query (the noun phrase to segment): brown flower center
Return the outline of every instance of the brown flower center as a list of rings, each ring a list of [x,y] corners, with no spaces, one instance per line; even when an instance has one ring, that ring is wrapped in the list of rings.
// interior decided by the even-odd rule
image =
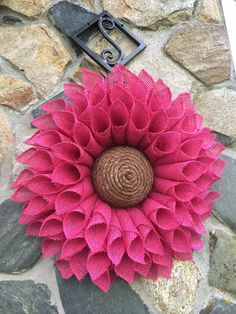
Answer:
[[[102,200],[115,207],[130,207],[139,203],[145,199],[151,189],[153,182],[153,173],[151,165],[145,156],[138,150],[134,148],[125,146],[118,146],[104,151],[96,160],[93,168],[92,177],[94,187],[97,193]]]

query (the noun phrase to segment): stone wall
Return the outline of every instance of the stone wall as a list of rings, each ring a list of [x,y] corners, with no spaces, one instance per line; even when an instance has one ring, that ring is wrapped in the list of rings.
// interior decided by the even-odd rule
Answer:
[[[220,3],[216,0],[81,0],[68,2],[81,5],[89,11],[76,7],[65,7],[65,2],[42,0],[0,0],[0,187],[0,197],[2,201],[0,208],[0,313],[67,313],[153,313],[178,314],[201,313],[236,313],[236,200],[235,184],[236,180],[236,86],[229,45]],[[52,259],[42,260],[39,239],[24,237],[25,228],[17,223],[21,206],[8,200],[12,192],[8,186],[23,168],[15,160],[15,156],[26,148],[24,142],[34,131],[30,123],[32,116],[40,114],[39,105],[63,90],[63,82],[80,81],[80,68],[85,67],[104,73],[96,64],[78,51],[65,35],[78,26],[78,18],[81,23],[93,16],[92,12],[99,13],[104,8],[120,19],[147,44],[147,48],[126,66],[136,72],[144,68],[156,79],[160,77],[171,87],[175,95],[183,91],[189,90],[193,93],[197,110],[205,116],[205,125],[211,127],[217,135],[217,139],[227,147],[222,157],[228,162],[223,175],[224,181],[216,184],[216,189],[222,192],[222,198],[216,202],[213,215],[206,223],[208,234],[204,236],[205,248],[200,252],[194,253],[194,261],[175,261],[171,280],[159,279],[156,283],[146,279],[141,279],[130,287],[121,281],[115,284],[106,296],[95,288],[85,279],[81,284],[73,280],[63,281],[58,273],[54,268]],[[99,52],[104,46],[104,40],[96,36],[89,41],[89,46]],[[132,48],[129,43],[116,37],[127,51]]]

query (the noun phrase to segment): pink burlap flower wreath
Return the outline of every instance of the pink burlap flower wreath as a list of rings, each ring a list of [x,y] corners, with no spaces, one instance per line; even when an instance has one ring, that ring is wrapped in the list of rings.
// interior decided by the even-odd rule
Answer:
[[[18,222],[27,225],[27,235],[31,236],[42,237],[42,252],[44,257],[56,255],[56,264],[63,278],[67,279],[74,275],[79,281],[88,273],[94,284],[107,292],[114,279],[119,276],[130,284],[140,275],[156,280],[158,276],[169,278],[171,274],[172,260],[192,260],[192,251],[202,249],[201,235],[206,232],[203,223],[211,214],[212,202],[219,197],[219,193],[208,189],[219,178],[225,163],[217,157],[224,148],[215,138],[208,128],[202,126],[202,117],[196,112],[189,93],[183,93],[173,99],[169,88],[160,79],[156,81],[144,70],[137,76],[123,66],[117,65],[105,79],[97,73],[84,69],[82,73],[83,86],[76,84],[65,84],[64,93],[68,100],[58,99],[47,102],[41,108],[47,113],[34,119],[32,123],[39,130],[24,143],[33,146],[18,156],[17,161],[27,165],[12,185],[16,190],[12,196],[12,200],[25,203]]]

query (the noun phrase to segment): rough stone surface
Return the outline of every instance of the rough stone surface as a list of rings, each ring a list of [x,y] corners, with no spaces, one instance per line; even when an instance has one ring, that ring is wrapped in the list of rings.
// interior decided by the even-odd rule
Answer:
[[[222,89],[217,89],[209,91],[199,96],[195,100],[195,104],[197,109],[204,117],[204,124],[214,130],[229,136],[236,139],[236,91],[225,88],[220,88]]]
[[[33,0],[35,1],[29,0],[1,0],[0,3],[0,5],[4,5],[7,6],[12,10],[20,13],[28,17],[32,18],[36,18],[40,16],[43,12],[46,7],[51,1],[49,0]]]
[[[212,133],[216,134],[216,141],[220,142],[226,147],[232,144],[234,141],[231,137],[216,131],[212,131]]]
[[[159,308],[162,312],[160,313],[171,314],[187,314],[192,313],[195,301],[195,297],[196,291],[200,277],[199,271],[194,262],[190,261],[176,261],[175,260],[171,279],[160,278],[155,282],[145,278],[141,278],[139,284],[141,284],[142,289],[146,295],[150,298],[151,302],[157,311]],[[134,289],[137,284],[135,282]],[[139,290],[140,288],[136,289]]]
[[[35,25],[30,25],[18,27],[4,27],[0,29],[0,55],[8,60],[24,72],[27,78],[36,86],[37,90],[45,96],[47,96],[53,92],[62,78],[66,65],[71,59],[70,55],[54,32],[47,26],[43,24],[37,24]]]
[[[227,33],[223,25],[211,24],[204,25],[182,25],[176,29],[176,31],[172,34],[165,47],[165,51],[176,61],[178,62],[192,73],[203,82],[209,85],[225,81],[230,78],[231,58]]]
[[[0,253],[1,251],[0,260],[0,272],[5,272],[10,273],[17,272],[21,272],[30,268],[31,268],[41,255],[41,241],[39,238],[27,237],[25,235],[25,226],[20,225],[18,222],[19,215],[22,208],[22,206],[20,203],[16,203],[10,200],[5,200],[0,206]]]
[[[68,36],[79,29],[89,21],[97,15],[78,5],[65,1],[61,1],[50,8],[49,13],[56,27],[63,33]],[[94,35],[94,30],[88,30],[83,37],[83,41],[86,42],[90,38],[93,33]],[[71,41],[77,52],[80,53],[81,51],[75,43]]]
[[[30,280],[25,281],[0,281],[0,314],[7,314],[13,313],[22,314],[57,314],[58,312],[56,307],[51,304],[50,300],[51,294],[48,288],[45,284],[36,284]]]
[[[201,310],[200,314],[235,314],[236,312],[236,304],[234,304],[230,302],[225,301],[222,299],[215,299],[211,301],[205,309]]]
[[[173,25],[181,21],[188,20],[192,14],[194,6],[195,0],[169,0],[165,1],[145,0],[119,0],[113,1],[107,0],[103,0],[103,5],[104,9],[112,13],[115,17],[121,18],[128,21],[132,23],[138,27],[143,27],[153,29],[157,29],[161,25]]]
[[[6,116],[4,112],[0,108],[0,164],[5,154],[8,150],[10,145],[12,144],[14,139],[11,127]]]
[[[236,237],[232,237],[220,231],[216,231],[212,236],[213,236],[214,247],[210,259],[210,268],[208,276],[209,282],[210,285],[222,290],[231,292],[236,293]]]
[[[214,190],[221,192],[221,197],[214,202],[214,212],[219,216],[232,228],[236,230],[236,217],[235,213],[236,195],[235,183],[236,181],[236,161],[235,159],[225,155],[221,155],[221,158],[227,161],[222,177],[223,177],[223,181],[219,181],[214,184]]]
[[[198,3],[196,11],[196,18],[198,22],[203,23],[220,23],[221,19],[217,0],[199,0]]]
[[[62,303],[66,313],[71,314],[76,314],[80,313],[87,314],[95,313],[114,314],[147,314],[149,313],[146,307],[142,302],[137,294],[133,291],[129,285],[122,280],[116,280],[111,287],[108,293],[102,292],[99,288],[94,285],[88,277],[86,277],[80,282],[74,277],[68,280],[63,280],[58,270],[56,272]]]
[[[8,106],[14,109],[19,110],[26,106],[31,104],[37,101],[37,99],[35,94],[31,85],[16,78],[8,76],[2,75],[0,75],[0,104]]]

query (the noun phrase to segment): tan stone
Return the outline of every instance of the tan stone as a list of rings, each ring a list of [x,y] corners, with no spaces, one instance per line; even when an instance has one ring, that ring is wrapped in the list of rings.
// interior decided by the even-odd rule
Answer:
[[[207,92],[199,96],[195,100],[195,104],[198,111],[200,113],[204,116],[204,124],[214,130],[232,137],[232,138],[236,138],[236,91],[225,88],[220,88],[222,89],[212,90]]]
[[[203,82],[209,85],[221,82],[230,79],[231,61],[231,56],[227,33],[223,25],[209,24],[203,25],[185,25],[177,28],[177,29],[171,36],[165,47],[165,51],[176,61],[178,62],[192,73]]]
[[[44,11],[46,7],[51,1],[49,0],[2,0],[0,3],[2,5],[4,5],[8,7],[12,10],[20,13],[31,18],[36,18],[43,14]]]
[[[108,0],[102,0],[104,9],[110,12],[117,17],[128,21],[132,23],[138,27],[145,27],[156,30],[160,25],[173,25],[181,21],[185,21],[191,17],[194,6],[195,0],[168,0],[164,1],[148,0],[118,0],[114,1]]]
[[[35,94],[31,85],[17,78],[3,75],[0,75],[0,103],[1,105],[5,105],[17,110],[20,110],[26,106],[35,103],[37,100]]]
[[[2,161],[4,156],[8,150],[14,139],[11,127],[7,118],[3,110],[0,109],[0,164]]]
[[[196,11],[196,18],[198,22],[203,23],[220,23],[221,21],[221,19],[218,4],[218,0],[199,0],[198,3]]]
[[[195,302],[196,290],[198,286],[199,282],[201,276],[198,269],[195,264],[191,261],[174,261],[174,264],[172,276],[170,279],[165,279],[160,277],[156,282],[143,278],[139,279],[139,282],[132,284],[134,288],[138,293],[142,291],[143,298],[147,297],[156,310],[161,310],[161,313],[170,314],[187,314],[192,313],[194,306]]]
[[[69,52],[65,48],[55,33],[47,26],[43,24],[36,25],[30,25],[18,27],[4,27],[0,28],[0,55],[2,56],[18,67],[35,86],[42,95],[47,96],[53,92],[62,78],[66,66],[71,59]]]

